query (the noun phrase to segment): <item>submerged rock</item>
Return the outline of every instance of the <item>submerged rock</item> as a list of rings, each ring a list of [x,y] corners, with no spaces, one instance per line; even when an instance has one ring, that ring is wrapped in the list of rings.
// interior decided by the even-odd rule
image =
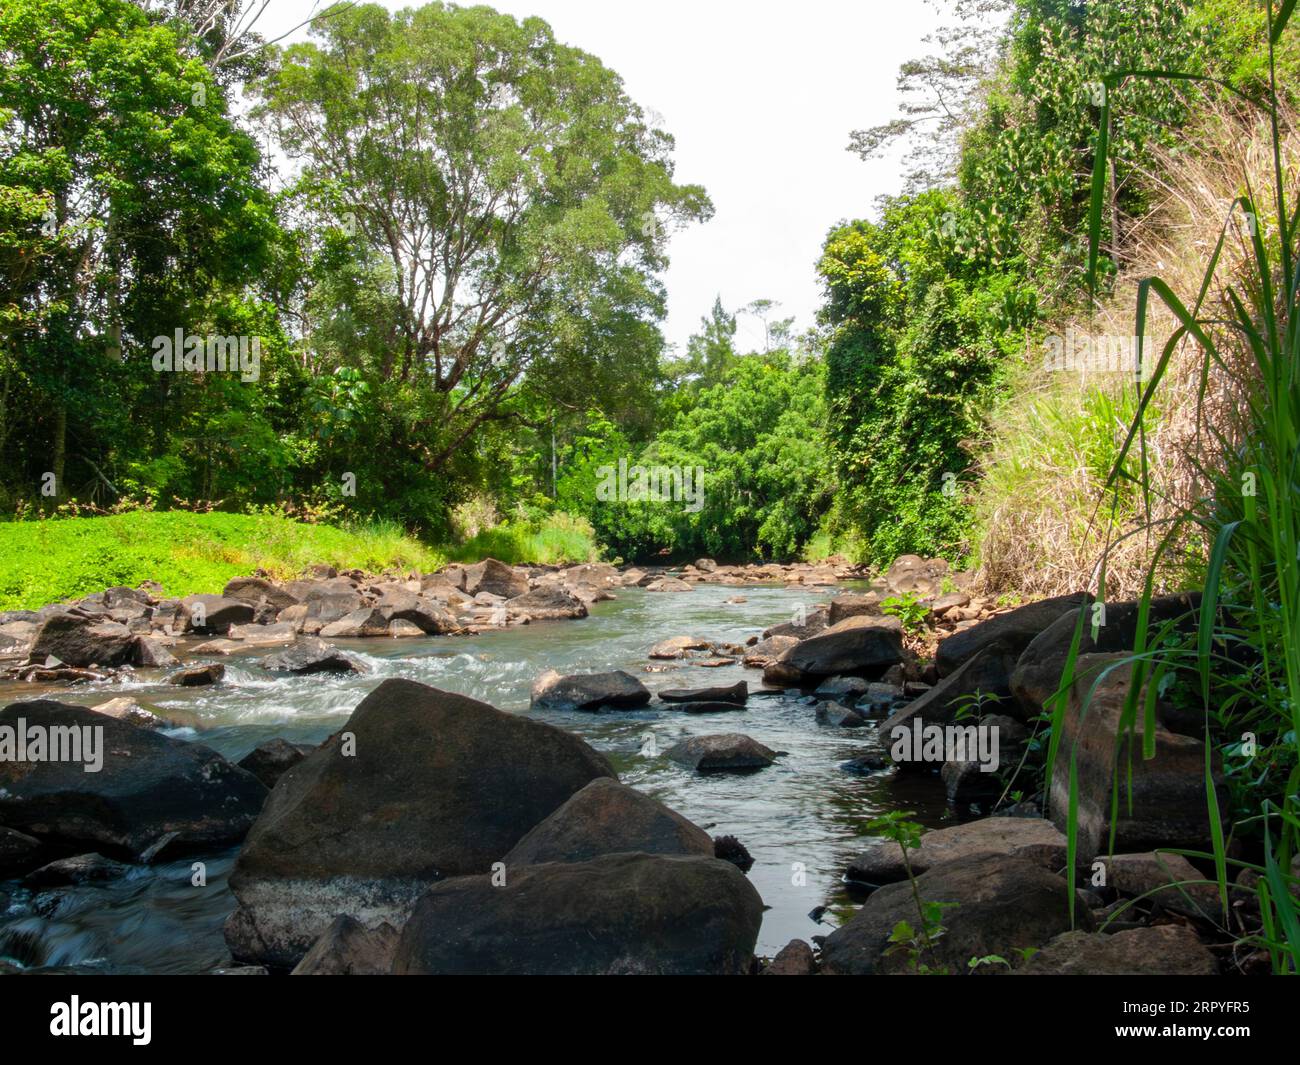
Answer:
[[[744,705],[748,697],[748,684],[742,680],[733,685],[693,688],[661,690],[658,695],[663,701],[684,703],[697,702],[726,702]]]
[[[405,680],[389,679],[364,698],[337,734],[281,777],[237,860],[229,882],[240,906],[226,924],[226,940],[235,958],[286,967],[296,964],[338,915],[350,915],[372,930],[385,921],[399,928],[419,896],[438,879],[487,872],[534,827],[594,779],[615,776],[605,759],[577,737],[536,720],[502,712],[475,700]]]
[[[606,855],[586,862],[541,864],[507,871],[504,885],[494,885],[492,876],[461,877],[435,885],[419,901],[401,935],[392,971],[399,974],[695,974],[742,975],[749,971],[761,921],[762,901],[749,881],[734,866],[710,857],[626,853]]]
[[[24,877],[24,885],[35,890],[120,879],[130,872],[132,867],[105,857],[97,853],[89,853],[54,861],[35,870]]]
[[[300,674],[309,674],[321,672],[338,672],[367,673],[370,669],[363,662],[321,639],[313,637],[303,637],[294,646],[263,659],[261,664],[267,671]]]
[[[759,769],[773,764],[777,753],[750,737],[736,732],[691,737],[676,744],[667,750],[666,757],[701,773],[723,771],[743,771]]]

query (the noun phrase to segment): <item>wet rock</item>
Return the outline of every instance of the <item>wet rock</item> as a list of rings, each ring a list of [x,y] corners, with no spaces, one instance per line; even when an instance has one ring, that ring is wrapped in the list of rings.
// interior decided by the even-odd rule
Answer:
[[[747,974],[761,921],[762,901],[748,880],[730,864],[708,857],[634,854],[607,855],[582,863],[550,863],[508,871],[504,886],[494,886],[491,876],[462,877],[435,885],[420,899],[402,933],[392,971],[399,974]]]
[[[202,594],[189,596],[181,600],[181,616],[190,630],[199,633],[225,635],[232,625],[251,623],[254,619],[255,613],[253,606],[241,600],[227,598],[219,595]]]
[[[131,871],[132,867],[105,857],[97,853],[90,853],[53,861],[33,871],[23,878],[24,886],[39,890],[121,879]]]
[[[129,697],[118,697],[91,707],[93,711],[121,721],[145,728],[156,729],[169,727],[172,723]]]
[[[819,683],[813,694],[816,698],[833,700],[849,705],[868,692],[869,682],[860,677],[833,677]]]
[[[1088,597],[1083,592],[1037,601],[1000,615],[951,635],[939,643],[935,661],[940,677],[948,675],[986,646],[999,642],[1006,653],[1017,656],[1024,651],[1031,641],[1065,613],[1078,610]]]
[[[730,733],[690,737],[674,745],[665,752],[669,759],[702,773],[725,771],[748,771],[767,767],[775,762],[776,752],[748,736],[737,733]]]
[[[29,727],[76,729],[83,735],[86,727],[102,729],[102,769],[86,773],[84,761],[0,761],[0,823],[53,843],[135,854],[172,831],[178,844],[189,846],[235,843],[249,830],[266,796],[266,789],[255,777],[233,765],[205,745],[185,742],[79,707],[46,700],[12,704],[0,713],[0,726],[17,727],[20,719]]]
[[[620,669],[604,673],[561,675],[554,671],[547,671],[536,680],[532,688],[530,705],[533,709],[594,711],[603,708],[630,708],[643,706],[649,703],[651,694],[638,679]]]
[[[320,629],[320,636],[324,638],[360,638],[382,636],[388,635],[389,619],[380,608],[372,607],[362,607],[337,620],[325,625]]]
[[[944,909],[939,920],[945,931],[914,959],[906,952],[888,953],[894,928],[904,920],[916,929],[921,924],[911,882],[889,884],[872,893],[852,920],[827,936],[822,948],[822,971],[827,974],[852,975],[913,973],[923,965],[931,971],[965,974],[971,958],[995,954],[1010,959],[1022,948],[1037,948],[1069,929],[1067,881],[1024,858],[991,853],[980,853],[935,865],[917,878],[915,887],[922,901],[956,904]],[[1093,930],[1091,912],[1081,908],[1075,919],[1085,932]]]
[[[141,668],[168,668],[177,664],[177,659],[160,640],[149,636],[135,635],[131,659],[134,665]]]
[[[274,788],[281,776],[308,756],[315,748],[308,745],[294,744],[277,737],[259,745],[246,755],[237,763],[239,767],[253,774],[269,789]]]
[[[136,637],[128,627],[116,622],[99,620],[76,613],[55,613],[46,618],[36,631],[30,653],[32,661],[42,661],[52,656],[68,666],[79,667],[99,666],[109,667],[127,664],[132,658],[136,645]]]
[[[668,660],[681,658],[686,656],[688,652],[699,650],[709,650],[712,646],[710,641],[698,637],[686,636],[677,636],[656,643],[647,654],[649,658],[659,660]]]
[[[41,842],[34,837],[0,825],[0,878],[5,878],[25,871],[38,864],[43,848]]]
[[[842,771],[857,775],[866,775],[888,769],[893,765],[884,755],[869,754],[843,762],[839,767]]]
[[[190,687],[206,686],[216,684],[224,678],[225,666],[217,663],[208,663],[189,667],[180,670],[168,677],[167,683],[175,686]]]
[[[989,853],[1029,861],[1053,872],[1059,872],[1066,864],[1066,838],[1054,825],[1043,819],[991,817],[946,828],[927,831],[922,835],[920,846],[909,851],[907,857],[915,875],[943,863],[980,854]],[[882,840],[866,850],[849,864],[846,874],[850,880],[875,885],[897,882],[906,878],[907,871],[899,845],[894,841]]]
[[[716,858],[729,862],[734,865],[743,873],[747,873],[755,863],[746,846],[733,835],[724,835],[713,838],[713,853]]]
[[[380,611],[390,622],[403,621],[413,624],[424,634],[435,635],[453,634],[459,632],[460,626],[455,616],[447,607],[433,599],[408,592],[391,592],[384,595],[379,605]]]
[[[487,872],[531,830],[594,778],[615,776],[604,758],[573,735],[531,718],[502,712],[475,700],[408,681],[389,679],[365,697],[336,735],[280,778],[237,860],[229,882],[240,906],[226,924],[226,940],[235,958],[280,966],[294,966],[336,916],[347,913],[372,930],[384,921],[400,928],[418,897],[437,879]]]
[[[562,588],[554,585],[535,589],[507,601],[506,605],[508,609],[525,615],[535,620],[552,620],[584,618],[589,615],[584,601]]]
[[[528,578],[500,561],[490,558],[465,569],[465,591],[472,597],[484,592],[499,596],[507,600],[521,596],[529,591]]]
[[[869,624],[814,636],[802,641],[782,654],[773,665],[792,671],[809,680],[841,675],[878,676],[883,670],[902,660],[902,625],[896,617],[882,617],[877,619],[866,619]]]
[[[815,957],[811,946],[803,940],[795,939],[782,948],[763,971],[761,975],[816,975],[817,969]]]
[[[743,665],[753,668],[765,669],[773,664],[784,652],[797,645],[799,641],[796,636],[773,635],[758,642],[743,655]]]
[[[1140,756],[1145,724],[1141,714],[1133,730],[1131,760],[1117,750],[1122,712],[1131,682],[1131,666],[1125,662],[1126,654],[1082,656],[1076,664],[1076,674],[1063,720],[1060,750],[1067,760],[1073,752],[1077,762],[1079,860],[1089,861],[1108,846],[1113,789],[1118,785],[1118,812],[1113,849],[1122,853],[1168,848],[1207,849],[1210,833],[1204,776],[1205,751],[1201,740],[1172,733],[1156,722],[1154,759]],[[1064,830],[1069,810],[1069,773],[1054,774],[1048,804],[1052,820]],[[1213,762],[1218,796],[1227,792],[1216,755]]]
[[[1218,975],[1219,968],[1213,955],[1190,929],[1176,924],[1126,930],[1114,934],[1067,932],[1053,938],[1022,967],[1016,971],[1020,975],[1114,975],[1173,976]]]
[[[828,726],[848,728],[858,728],[867,724],[867,719],[856,711],[832,701],[826,700],[818,703],[815,708],[815,719],[818,724]]]
[[[549,862],[582,862],[603,854],[629,852],[714,855],[713,841],[703,830],[663,804],[611,778],[599,778],[586,785],[530,831],[503,859],[508,872],[519,865],[533,865]]]
[[[669,577],[664,577],[643,586],[647,592],[688,592],[693,590],[692,585],[677,578]]]
[[[729,686],[720,686],[661,690],[658,694],[659,698],[668,702],[727,702],[739,704],[745,703],[748,697],[748,684],[743,680]]]
[[[398,930],[388,923],[380,923],[375,929],[369,929],[351,916],[343,914],[333,920],[293,970],[291,975],[386,975],[390,973],[399,935]]]
[[[304,637],[292,647],[263,659],[261,664],[267,671],[297,674],[309,674],[323,672],[339,672],[366,673],[370,670],[366,664],[329,643],[314,637]]]

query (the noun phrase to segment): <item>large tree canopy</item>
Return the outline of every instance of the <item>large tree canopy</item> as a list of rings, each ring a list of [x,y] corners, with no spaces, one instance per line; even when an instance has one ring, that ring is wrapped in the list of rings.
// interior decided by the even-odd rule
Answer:
[[[391,297],[379,322],[378,379],[426,389],[433,397],[413,425],[429,470],[438,470],[485,419],[495,417],[520,378],[587,380],[593,390],[619,376],[606,347],[636,333],[635,322],[652,322],[662,315],[662,292],[656,280],[670,226],[709,213],[703,189],[674,184],[670,137],[650,126],[615,74],[592,56],[556,42],[544,21],[514,19],[483,7],[462,9],[435,4],[391,14],[376,5],[326,11],[312,30],[318,42],[290,47],[258,88],[283,148],[302,168],[295,189],[306,209],[354,239],[358,257],[381,261]],[[653,363],[657,347],[635,344]]]

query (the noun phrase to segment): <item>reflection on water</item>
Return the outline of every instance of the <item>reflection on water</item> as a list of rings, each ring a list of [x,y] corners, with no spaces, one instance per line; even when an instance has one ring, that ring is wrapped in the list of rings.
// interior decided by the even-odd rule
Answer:
[[[751,697],[746,711],[699,715],[653,710],[593,714],[547,712],[543,719],[580,735],[609,758],[623,781],[658,798],[715,835],[734,834],[756,860],[749,875],[767,906],[758,951],[770,955],[791,939],[827,933],[851,901],[838,880],[846,861],[859,850],[867,821],[885,810],[908,809],[929,826],[949,818],[936,785],[896,780],[890,772],[857,777],[840,771],[839,763],[880,748],[872,730],[818,727],[809,702],[795,694]],[[367,660],[373,672],[365,676],[272,679],[255,664],[265,651],[228,659],[225,683],[213,689],[177,689],[140,675],[126,683],[68,690],[57,698],[91,704],[124,693],[161,709],[186,708],[210,727],[176,733],[208,744],[233,760],[276,735],[297,742],[319,742],[333,732],[367,692],[386,677],[403,677],[472,696],[509,711],[527,713],[530,684],[546,668],[566,673],[627,669],[652,689],[730,683],[746,678],[757,689],[760,673],[738,665],[711,669],[675,661],[663,672],[645,673],[646,653],[654,642],[683,633],[736,644],[768,625],[788,620],[797,603],[810,607],[825,597],[803,589],[745,586],[743,604],[726,603],[739,589],[702,584],[689,593],[647,593],[639,589],[619,589],[617,601],[595,604],[588,620],[542,623],[466,638],[335,641]],[[36,893],[0,881],[0,956],[27,966],[86,967],[99,971],[202,972],[229,963],[220,928],[235,903],[225,884],[236,850],[198,856],[206,865],[207,887],[191,887],[192,859],[140,869],[123,881]],[[784,755],[775,766],[750,775],[697,775],[667,760],[661,753],[683,736],[741,730]],[[35,697],[29,685],[0,688],[0,702]],[[808,914],[830,906],[818,924]]]

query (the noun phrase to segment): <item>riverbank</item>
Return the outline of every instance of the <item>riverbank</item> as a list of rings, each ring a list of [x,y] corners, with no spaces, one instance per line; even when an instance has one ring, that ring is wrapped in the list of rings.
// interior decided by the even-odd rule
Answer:
[[[911,869],[963,903],[944,925],[958,954],[979,943],[980,956],[1051,947],[1055,964],[1129,965],[1140,954],[1147,971],[1220,971],[1210,916],[1160,953],[1173,899],[1139,900],[1132,874],[1088,889],[1076,916],[1081,945],[1051,944],[1070,931],[1058,798],[1015,794],[1002,774],[981,769],[979,737],[996,738],[1004,770],[1030,748],[1042,714],[1039,678],[1061,652],[1057,632],[1083,599],[1006,609],[950,587],[966,580],[925,559],[905,559],[874,579],[855,566],[725,567],[704,559],[675,571],[590,566],[514,568],[492,560],[399,578],[320,570],[292,582],[241,577],[216,595],[169,601],[147,589],[116,589],[2,625],[34,625],[25,657],[54,675],[6,684],[5,702],[45,693],[49,723],[114,713],[115,749],[132,751],[132,772],[145,776],[205,750],[196,780],[225,782],[185,807],[183,787],[115,819],[90,841],[77,795],[103,793],[115,769],[79,777],[62,792],[67,807],[35,824],[11,799],[0,818],[27,868],[7,891],[19,931],[39,937],[24,965],[77,964],[78,907],[150,888],[200,907],[201,948],[183,971],[209,971],[232,963],[281,969],[363,954],[395,966],[398,935],[432,882],[404,868],[444,870],[402,956],[406,969],[455,969],[459,961],[432,948],[446,939],[444,895],[469,890],[454,910],[479,913],[500,967],[526,971],[545,962],[510,954],[510,940],[567,935],[562,900],[573,888],[561,873],[526,873],[516,896],[474,895],[474,881],[503,861],[507,884],[540,853],[584,873],[573,885],[600,884],[605,912],[638,915],[618,931],[625,950],[655,971],[749,971],[748,954],[775,955],[797,938],[775,971],[908,971],[912,963],[961,970],[969,958],[891,953],[875,932],[899,905],[889,884],[908,879],[886,819],[914,810],[924,836]],[[1164,844],[1186,787],[1183,741],[1162,729],[1156,775],[1145,782],[1147,836],[1121,835],[1132,856]],[[651,882],[686,895],[674,919],[715,953],[648,951],[659,932],[650,913],[629,905],[625,883]],[[59,679],[39,633],[60,617],[51,634],[71,657],[146,646],[173,654],[174,664],[118,665],[106,679]],[[974,758],[948,748],[895,750],[888,737],[901,724],[961,724],[976,696]],[[882,606],[905,595],[924,607],[921,644]],[[615,775],[619,781],[616,823],[592,813],[590,788]],[[434,826],[479,824],[494,843],[470,854]],[[501,794],[531,796],[541,819],[497,822]],[[689,871],[663,859],[625,867],[599,856],[629,850],[689,858]],[[384,771],[364,787],[329,783],[347,765]],[[431,826],[384,835],[372,811],[410,807],[394,824]],[[1110,605],[1117,627],[1088,651],[1120,650],[1125,613]],[[435,749],[424,750],[425,714],[449,715]],[[699,925],[705,895],[732,914],[722,926]],[[1088,771],[1093,826],[1106,775],[1099,764]],[[192,888],[190,853],[212,870],[211,891]],[[1013,928],[1008,915],[1026,893],[1043,901]],[[570,963],[601,972],[618,962],[576,953]],[[508,751],[555,744],[541,764]],[[745,866],[749,888],[709,862]],[[312,839],[345,839],[338,862]],[[39,724],[29,700],[3,713]],[[1090,930],[1108,920],[1137,942]],[[999,886],[993,909],[976,897],[988,882]],[[283,864],[283,853],[318,854],[309,864]],[[357,738],[354,764],[338,745],[347,733]],[[376,855],[362,883],[353,858]],[[368,914],[361,931],[333,917]],[[590,777],[558,783],[579,764]],[[757,925],[751,891],[768,907]],[[106,668],[86,656],[71,670]],[[1152,857],[1127,862],[1150,873]],[[332,809],[319,823],[303,812]]]

